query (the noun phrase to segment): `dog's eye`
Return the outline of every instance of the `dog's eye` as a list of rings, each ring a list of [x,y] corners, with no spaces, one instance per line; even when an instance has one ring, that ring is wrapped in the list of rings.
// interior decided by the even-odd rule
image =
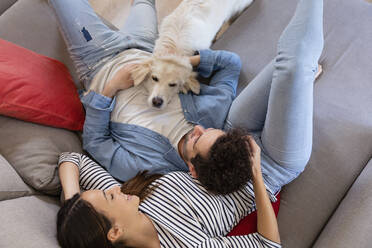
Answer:
[[[158,78],[156,76],[152,76],[152,80],[156,82],[158,82]]]
[[[175,87],[177,85],[174,83],[169,84],[170,87]]]

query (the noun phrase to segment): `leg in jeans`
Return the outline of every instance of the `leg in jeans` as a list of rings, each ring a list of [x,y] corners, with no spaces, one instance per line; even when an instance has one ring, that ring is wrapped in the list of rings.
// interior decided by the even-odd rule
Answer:
[[[108,59],[120,52],[129,48],[138,48],[152,52],[153,44],[137,39],[118,31],[114,31],[107,27],[96,14],[92,8],[88,0],[49,0],[56,14],[60,29],[67,46],[69,52],[81,81],[86,81],[93,72],[103,63],[103,59]],[[154,5],[154,0],[135,0],[134,5],[136,8],[132,8],[129,19],[136,19],[136,16],[142,16],[143,8],[148,14],[149,10],[148,5]],[[142,22],[138,24],[131,22],[132,28],[131,30],[135,30],[135,25],[142,25]],[[153,8],[153,15],[157,16],[154,8]],[[156,21],[155,28],[152,26],[157,33]],[[139,32],[138,36],[144,34]],[[138,1],[143,4],[137,4]],[[130,34],[135,34],[130,32]]]
[[[242,127],[248,131],[253,132],[262,131],[266,118],[268,101],[269,97],[274,69],[274,59],[250,82],[233,102],[230,109],[227,119],[228,126],[238,127]]]
[[[155,0],[135,0],[131,8],[130,14],[127,19],[123,28],[121,31],[126,34],[136,38],[140,39],[145,42],[149,43],[149,46],[152,46],[152,51],[155,41],[158,37],[158,31],[157,18],[155,4]]]
[[[296,176],[303,170],[310,156],[312,146],[313,84],[318,62],[323,46],[323,0],[300,0],[297,7],[295,14],[281,36],[278,45],[277,55],[274,61],[265,68],[252,83],[256,84],[249,87],[254,90],[248,93],[248,88],[234,101],[229,119],[235,127],[235,123],[254,131],[259,129],[263,122],[260,144],[262,149],[263,171],[269,174],[273,185],[279,187],[293,179],[290,175]],[[236,115],[246,114],[246,123]],[[269,76],[273,69],[272,78]],[[247,111],[246,108],[254,108]]]

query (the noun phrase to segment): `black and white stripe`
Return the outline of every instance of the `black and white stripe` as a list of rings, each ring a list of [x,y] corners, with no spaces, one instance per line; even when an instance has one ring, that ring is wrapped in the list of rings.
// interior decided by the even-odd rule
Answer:
[[[114,186],[121,186],[121,184],[119,183],[102,167],[92,160],[87,156],[82,154],[71,152],[67,152],[60,154],[58,165],[64,162],[70,162],[74,164],[79,168],[80,178],[79,182],[82,189],[87,190],[93,189],[97,189],[106,190]]]
[[[226,195],[213,195],[207,192],[198,180],[192,178],[189,173],[181,172],[172,172],[155,181],[154,184],[158,185],[153,192],[145,201],[140,204],[139,210],[146,214],[152,219],[159,236],[161,247],[203,247],[207,248],[212,247],[232,247],[236,248],[261,247],[281,247],[280,245],[265,238],[258,233],[241,236],[225,237],[230,230],[244,217],[255,210],[253,186],[250,182],[242,190]],[[80,170],[80,184],[83,189],[100,189],[104,190],[114,185],[121,185],[113,178],[100,166],[91,160],[87,156],[74,153],[63,153],[60,157],[60,163],[66,161],[76,164]],[[275,196],[269,193],[271,200],[276,201]]]

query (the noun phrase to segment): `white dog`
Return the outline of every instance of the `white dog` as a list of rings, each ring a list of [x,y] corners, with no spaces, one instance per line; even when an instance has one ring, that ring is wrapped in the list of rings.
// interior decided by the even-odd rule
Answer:
[[[243,11],[253,0],[183,0],[177,8],[169,15],[165,17],[160,27],[159,38],[157,39],[152,57],[141,62],[132,72],[132,77],[134,81],[134,86],[144,82],[146,88],[149,92],[148,105],[158,108],[164,109],[175,94],[182,92],[186,94],[189,90],[198,95],[200,91],[200,86],[189,60],[189,56],[193,55],[194,51],[209,48],[216,34],[224,22]]]

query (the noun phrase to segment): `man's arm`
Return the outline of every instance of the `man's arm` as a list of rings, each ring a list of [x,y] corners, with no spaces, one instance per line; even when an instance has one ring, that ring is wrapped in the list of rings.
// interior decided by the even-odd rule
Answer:
[[[193,66],[197,66],[197,70],[199,74],[203,77],[207,78],[212,76],[211,80],[209,85],[214,87],[223,88],[231,92],[235,98],[236,90],[240,73],[241,65],[240,57],[236,54],[231,52],[225,51],[201,50],[198,55],[190,57],[190,61]]]
[[[130,76],[130,66],[119,71],[119,76],[116,74],[105,86],[102,95],[92,91],[82,97],[81,101],[84,105],[86,112],[86,117],[83,132],[83,148],[101,165],[113,175],[123,181],[135,175],[137,171],[133,171],[133,168],[129,167],[135,163],[135,158],[111,136],[110,123],[111,113],[115,105],[115,96],[118,91],[124,89],[131,87],[133,85],[133,81]],[[121,161],[120,166],[118,166],[112,161]]]

